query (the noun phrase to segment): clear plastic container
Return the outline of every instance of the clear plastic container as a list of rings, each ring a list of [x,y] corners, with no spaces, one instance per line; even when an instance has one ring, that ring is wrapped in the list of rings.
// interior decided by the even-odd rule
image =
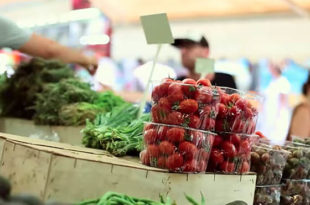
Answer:
[[[173,125],[169,125],[154,123],[145,123],[144,136],[145,150],[140,153],[140,158],[143,164],[154,167],[165,169],[174,172],[191,172],[189,173],[205,172],[207,168],[210,153],[214,139],[215,134],[207,131],[203,131],[195,129],[182,127]]]
[[[250,93],[246,93],[235,89],[223,87],[218,87],[218,91],[220,95],[220,102],[218,106],[218,113],[216,121],[216,125],[215,128],[216,132],[231,132],[248,134],[252,134],[255,132],[258,115],[258,110],[262,100],[261,96]]]
[[[252,135],[233,133],[219,133],[215,136],[209,162],[208,168],[208,172],[213,172],[236,173],[245,173],[250,171],[251,151],[252,146],[258,136],[256,135]]]
[[[310,138],[302,138],[294,136],[291,138],[293,138],[293,142],[296,143],[300,143],[301,147],[302,145],[309,146],[310,146]]]
[[[153,104],[151,112],[152,116],[152,122],[174,125],[212,131],[215,129],[215,122],[218,110],[217,107],[220,100],[219,95],[215,87],[203,85],[193,80],[192,81],[193,84],[186,84],[179,81],[174,81],[170,79],[164,79],[161,83],[153,82],[154,86],[152,93],[152,100]]]
[[[290,152],[284,150],[279,146],[270,146],[262,144],[258,145],[260,146],[255,145],[252,147],[251,158],[251,171],[256,172],[257,174],[257,182],[256,180],[257,185],[271,185],[280,184],[281,182],[282,177],[284,168],[286,164],[287,158],[290,153]]]
[[[310,180],[286,180],[286,182],[284,186],[282,186],[281,197],[281,205],[309,205],[310,203]]]
[[[309,147],[297,146],[296,147],[296,143],[292,143],[290,142],[285,144],[287,145],[283,148],[291,153],[288,156],[287,162],[283,173],[283,178],[288,179],[306,179],[309,177],[310,165],[310,151]]]
[[[254,201],[254,205],[278,205],[280,204],[281,190],[281,185],[268,185],[264,186],[256,186]]]

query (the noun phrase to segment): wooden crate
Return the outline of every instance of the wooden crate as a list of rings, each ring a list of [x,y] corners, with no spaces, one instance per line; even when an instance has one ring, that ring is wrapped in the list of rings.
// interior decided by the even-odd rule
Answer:
[[[238,175],[198,174],[184,174],[168,173],[167,171],[145,166],[139,163],[134,162],[114,157],[103,151],[50,142],[0,133],[0,144],[1,162],[0,173],[9,178],[13,184],[13,193],[27,192],[38,195],[45,200],[51,199],[71,203],[91,198],[96,198],[108,191],[115,191],[139,197],[148,198],[158,200],[159,195],[169,196],[179,204],[188,204],[185,199],[184,194],[185,193],[199,200],[201,191],[206,198],[207,204],[218,205],[222,205],[235,200],[242,200],[248,203],[249,205],[253,203],[256,178],[256,174]]]
[[[35,125],[34,121],[29,120],[14,118],[0,118],[0,132],[2,132],[16,135],[28,137],[35,134],[42,134],[48,136],[52,136],[56,133],[59,137],[59,142],[68,143],[68,144],[82,146],[82,135],[81,130],[86,126],[57,126],[39,125]]]

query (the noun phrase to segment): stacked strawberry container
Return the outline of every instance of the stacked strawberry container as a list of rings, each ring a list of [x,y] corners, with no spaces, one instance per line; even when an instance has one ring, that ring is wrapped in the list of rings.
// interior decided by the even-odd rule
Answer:
[[[159,168],[167,169],[173,172],[205,172],[244,173],[250,171],[250,154],[252,145],[257,136],[253,135],[255,130],[258,114],[257,110],[258,98],[254,95],[243,93],[237,90],[212,86],[209,80],[203,79],[197,81],[190,79],[186,79],[182,81],[175,81],[171,79],[165,79],[152,88],[152,109],[151,111],[152,121],[145,124],[144,134],[145,150],[141,152],[140,157],[143,164]]]

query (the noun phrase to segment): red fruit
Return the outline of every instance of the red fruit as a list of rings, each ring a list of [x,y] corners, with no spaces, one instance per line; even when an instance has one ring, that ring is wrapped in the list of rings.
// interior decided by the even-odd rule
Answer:
[[[197,148],[201,148],[202,145],[204,140],[204,134],[202,132],[198,131],[191,131],[191,135],[192,139],[191,140],[194,145],[196,145]]]
[[[212,162],[213,163],[217,165],[218,164],[219,164],[223,163],[224,159],[224,155],[222,151],[221,153],[221,151],[217,149],[214,149],[211,151],[210,158]]]
[[[150,157],[148,153],[147,154],[147,150],[142,150],[144,151],[140,152],[140,159],[142,163],[142,164],[147,165],[149,166],[150,164]]]
[[[147,147],[147,151],[148,155],[152,158],[156,158],[159,157],[160,151],[159,152],[159,147],[155,145],[148,145]]]
[[[166,138],[167,136],[168,141],[172,142],[173,144],[182,142],[183,141],[184,141],[185,130],[181,128],[170,128],[167,132]]]
[[[235,164],[232,162],[225,161],[221,164],[220,165],[220,169],[225,172],[232,173],[230,172],[234,172],[235,168]]]
[[[208,153],[205,149],[201,148],[203,149],[199,149],[197,155],[197,161],[207,161],[209,157],[209,151]]]
[[[161,154],[167,156],[168,156],[174,153],[175,149],[175,146],[169,142],[167,141],[162,141],[159,145],[159,149]]]
[[[180,154],[182,154],[186,160],[190,160],[194,159],[197,155],[198,149],[197,151],[197,147],[193,144],[189,142],[185,141],[186,142],[182,142],[179,146],[179,150]]]
[[[187,78],[183,80],[182,83],[185,84],[196,85],[196,81],[190,78]]]
[[[251,119],[248,119],[247,122],[246,133],[249,134],[253,134],[255,132],[256,126],[255,122]]]
[[[259,136],[261,138],[266,138],[266,136],[260,131],[256,131],[255,134]]]
[[[241,99],[237,101],[235,105],[240,109],[243,110],[245,110],[246,106],[247,108],[247,104],[246,100],[242,99]]]
[[[201,129],[206,130],[214,130],[216,122],[215,121],[213,118],[205,117],[207,118],[204,118],[201,124],[202,124],[201,127]]]
[[[158,103],[159,107],[164,108],[168,110],[172,109],[171,108],[171,105],[167,97],[163,97],[159,99]]]
[[[153,105],[152,110],[151,108],[152,116],[152,121],[154,122],[161,123],[165,123],[167,120],[169,112],[169,110],[165,108],[163,108],[157,105]]]
[[[224,141],[221,146],[222,146],[222,148],[224,151],[224,155],[229,158],[233,158],[237,155],[237,151],[235,146],[231,142],[225,141]]]
[[[225,105],[222,103],[221,102],[218,106],[218,117],[221,118],[226,118],[227,117],[227,113],[228,111],[226,105]]]
[[[174,104],[183,100],[184,98],[184,96],[181,85],[177,83],[172,83],[169,85],[168,92],[168,99],[172,105],[173,104]]]
[[[234,107],[231,107],[228,111],[229,116],[234,117],[239,116],[240,115],[240,111],[238,107],[236,106],[232,106]]]
[[[198,160],[198,165],[196,170],[200,172],[205,172],[207,168],[207,162],[202,160],[200,160],[199,162]]]
[[[165,169],[166,167],[166,161],[167,161],[166,157],[159,157],[157,163],[157,167],[160,168]]]
[[[166,164],[168,169],[171,170],[176,170],[176,169],[181,167],[183,164],[183,157],[180,155],[182,154],[176,153],[172,155],[167,158],[167,162]]]
[[[184,119],[182,113],[175,111],[173,111],[169,113],[167,118],[165,122],[165,123],[169,124],[180,125],[184,122]]]
[[[156,126],[150,123],[146,124],[145,123],[144,130],[145,131],[151,129],[156,128]]]
[[[239,99],[240,101],[241,97],[238,93],[233,93],[235,94],[230,95],[229,102],[233,104],[235,104]]]
[[[198,89],[196,93],[195,94],[195,98],[198,103],[207,104],[212,102],[212,95],[213,97],[212,91],[210,87],[203,87],[199,89]]]
[[[170,85],[170,84],[174,82],[174,80],[169,78],[165,78],[164,80],[163,78],[162,84],[161,82],[160,89],[161,93],[165,94],[165,97],[168,93],[168,89]]]
[[[160,90],[160,88],[161,87],[157,86],[152,90],[152,100],[156,102],[163,96]]]
[[[169,127],[167,126],[160,126],[158,130],[157,136],[159,141],[163,141],[167,139],[166,137],[167,133],[167,132],[169,129]]]
[[[188,79],[184,79],[182,82],[183,84],[187,84],[186,85],[182,85],[182,90],[185,95],[190,98],[193,98],[197,89],[196,85],[196,81],[192,79],[186,78]]]
[[[229,95],[225,93],[221,93],[220,96],[220,100],[221,98],[220,102],[225,105],[228,105],[230,98],[230,96]]]
[[[251,149],[251,146],[248,140],[247,139],[242,141],[241,141],[240,145],[239,150],[240,153],[244,153],[246,154],[250,153]]]
[[[190,114],[191,113],[195,113],[198,109],[198,105],[197,101],[196,101],[192,99],[188,99],[184,100],[180,103],[179,108],[179,109],[181,112]]]
[[[206,79],[201,79],[197,81],[197,85],[201,85],[209,87],[211,86],[211,84],[210,80]]]
[[[149,145],[150,144],[154,144],[157,140],[157,133],[156,129],[148,129],[150,130],[146,130],[144,133],[144,139],[145,143]]]
[[[160,122],[159,115],[159,110],[157,105],[153,105],[151,109],[152,121],[157,123]]]
[[[253,117],[253,113],[251,109],[249,108],[245,108],[244,115],[245,118],[248,119],[252,118]]]
[[[240,172],[243,173],[249,172],[250,171],[250,167],[248,162],[244,161],[242,164]]]
[[[230,126],[227,120],[225,119],[217,119],[216,121],[215,130],[219,132],[221,132],[226,131],[224,132],[230,131]]]
[[[232,132],[239,133],[244,133],[245,131],[245,124],[240,118],[236,118],[233,123],[232,130]]]
[[[217,135],[214,137],[213,147],[217,147],[221,144],[222,144],[223,139],[222,138],[221,136]]]
[[[212,111],[211,106],[207,105],[202,109],[200,114],[203,116],[210,117],[210,115]]]
[[[200,126],[200,118],[198,116],[194,115],[190,115],[189,119],[189,123],[188,126],[192,128],[199,128]]]
[[[231,135],[230,136],[230,141],[238,148],[240,144],[241,139],[239,135],[233,134]]]
[[[186,161],[183,166],[183,171],[186,172],[195,172],[197,168],[197,164],[198,165],[196,160],[195,159],[191,159],[193,160]]]

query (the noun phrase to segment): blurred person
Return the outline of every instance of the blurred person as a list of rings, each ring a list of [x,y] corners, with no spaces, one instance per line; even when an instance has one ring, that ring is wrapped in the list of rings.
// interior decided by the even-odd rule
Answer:
[[[5,18],[0,16],[0,48],[6,47],[18,50],[22,52],[31,56],[40,57],[47,59],[57,59],[62,61],[66,63],[74,63],[86,68],[93,74],[94,74],[97,67],[97,60],[93,57],[89,57],[79,52],[64,46],[54,41],[44,37],[23,29],[19,27],[13,22]]]
[[[176,80],[182,80],[186,78],[191,78],[197,80],[202,77],[205,77],[195,72],[195,63],[197,58],[208,58],[210,53],[209,44],[205,36],[198,34],[191,33],[182,38],[176,38],[174,43],[172,45],[180,49],[182,65],[188,70],[188,75],[179,76]],[[214,72],[216,73],[208,74],[206,77],[210,80],[213,85],[222,86],[233,88],[236,88],[236,84],[234,79],[232,75],[226,73],[220,72]]]
[[[288,134],[288,136],[287,140],[292,140],[293,137],[298,137],[305,138],[310,137],[310,75],[308,75],[308,79],[307,80],[304,84],[302,88],[302,92],[304,97],[305,97],[303,101],[294,108]]]
[[[282,72],[281,68],[277,65],[273,63],[269,63],[268,68],[272,77],[272,79],[265,91],[263,91],[264,100],[262,108],[262,112],[260,114],[259,119],[259,123],[257,129],[261,131],[270,139],[272,143],[277,144],[283,144],[285,140],[287,133],[289,125],[290,113],[288,102],[288,95],[291,89],[289,81],[283,76],[282,77]]]

